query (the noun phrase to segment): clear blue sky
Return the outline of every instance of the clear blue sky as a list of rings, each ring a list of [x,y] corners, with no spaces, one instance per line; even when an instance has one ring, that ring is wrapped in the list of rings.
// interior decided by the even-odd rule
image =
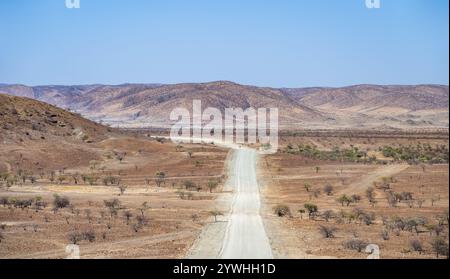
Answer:
[[[366,9],[365,0],[81,0],[81,10],[65,9],[65,0],[0,0],[0,83],[46,84],[135,83],[169,83],[229,80],[246,84],[280,87],[338,86],[364,83],[383,84],[416,84],[423,83],[448,84],[449,68],[449,0],[381,0],[382,6],[379,10]]]

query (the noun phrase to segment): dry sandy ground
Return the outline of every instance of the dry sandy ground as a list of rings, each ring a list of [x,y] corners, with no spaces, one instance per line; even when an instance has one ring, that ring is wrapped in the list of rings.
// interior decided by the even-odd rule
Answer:
[[[90,147],[92,156],[98,161],[95,168],[84,160],[77,160],[78,154],[70,150],[64,152],[59,149],[48,153],[55,158],[55,162],[67,162],[63,175],[68,179],[59,184],[50,182],[46,174],[53,169],[59,177],[59,168],[54,168],[54,163],[42,161],[40,165],[45,166],[45,176],[32,185],[29,181],[22,185],[16,185],[9,189],[0,186],[0,197],[23,199],[34,198],[38,196],[49,204],[46,208],[37,212],[33,209],[8,208],[0,205],[0,223],[5,225],[0,231],[4,238],[0,243],[0,258],[66,258],[65,247],[69,244],[68,235],[74,232],[94,231],[96,238],[94,242],[83,241],[79,242],[82,258],[183,258],[201,231],[204,225],[214,221],[208,212],[215,209],[215,201],[222,189],[222,182],[225,174],[224,165],[228,150],[210,145],[185,145],[181,148],[171,143],[162,144],[153,140],[123,137],[107,139],[98,145]],[[70,199],[73,209],[63,209],[54,214],[51,209],[54,193]],[[76,185],[69,176],[75,173],[94,174],[100,178],[94,186],[80,182]],[[103,186],[102,178],[110,175],[120,177],[122,184],[128,187],[122,196],[117,186]],[[122,204],[116,216],[111,216],[103,201],[118,198]],[[133,227],[141,213],[144,202],[148,203],[144,213],[149,223],[135,232]],[[26,149],[19,151],[26,155],[26,162],[41,161],[30,146],[28,154]],[[167,174],[162,185],[158,187],[155,182],[156,171],[163,171]],[[109,154],[114,151],[128,152],[122,163]],[[219,186],[212,194],[207,187],[207,182],[212,179],[219,181]],[[191,181],[201,187],[197,190],[185,190],[183,184],[187,181]],[[18,155],[7,150],[2,150],[0,156],[13,159]],[[189,199],[180,199],[179,190],[193,196]],[[128,211],[133,215],[128,223],[123,213]]]
[[[448,165],[439,165],[427,166],[425,171],[419,166],[411,166],[404,164],[372,165],[318,161],[303,158],[299,155],[280,153],[264,157],[260,162],[258,168],[264,206],[262,212],[275,258],[353,258],[357,259],[366,258],[367,254],[349,250],[342,244],[354,238],[376,244],[381,248],[381,258],[436,258],[430,243],[434,236],[423,226],[419,234],[403,231],[389,233],[389,240],[384,240],[381,235],[384,229],[383,218],[392,218],[397,217],[407,218],[426,217],[430,225],[437,225],[436,216],[444,215],[449,203],[449,178]],[[319,216],[316,220],[309,220],[307,214],[302,214],[298,211],[304,208],[305,203],[317,204],[320,212],[332,210],[336,216],[343,212],[349,214],[358,209],[375,214],[376,218],[373,225],[368,226],[355,221],[340,223],[334,217],[328,222]],[[400,203],[394,209],[387,204],[386,193],[378,188],[375,192],[376,203],[373,207],[365,196],[365,190],[375,182],[380,186],[384,177],[392,181],[391,186],[394,192],[413,192],[414,204],[412,208],[405,202]],[[359,194],[362,198],[361,202],[343,207],[336,199],[343,194]],[[280,204],[289,206],[292,214],[292,218],[280,218],[274,214],[273,207]],[[321,225],[337,228],[334,238],[326,239],[318,232]],[[360,138],[359,145],[376,149],[375,141],[379,144],[388,144],[390,139],[368,141]],[[424,249],[423,253],[415,252],[410,247],[410,240],[420,240]],[[308,183],[315,189],[321,189],[321,194],[316,198],[303,187]],[[323,189],[328,183],[334,187],[333,193],[329,196],[324,193]],[[332,147],[332,139],[316,139],[321,141],[322,145]],[[448,240],[448,224],[441,235]],[[340,138],[339,143],[344,140],[344,144],[350,146],[349,139]],[[415,203],[420,200],[424,201],[421,208]],[[315,166],[320,166],[320,171],[316,173]],[[359,139],[352,139],[357,145]],[[437,142],[441,144],[446,144],[442,141]]]

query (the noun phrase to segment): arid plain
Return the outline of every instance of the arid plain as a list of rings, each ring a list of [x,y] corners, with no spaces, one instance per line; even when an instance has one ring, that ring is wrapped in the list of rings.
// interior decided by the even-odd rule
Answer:
[[[227,81],[207,84],[118,86],[46,87],[1,86],[0,95],[0,258],[67,258],[67,244],[80,244],[82,258],[188,258],[192,248],[211,226],[226,227],[230,209],[226,201],[233,192],[233,185],[225,185],[232,172],[228,167],[234,151],[214,144],[176,144],[166,139],[168,122],[163,121],[172,108],[184,105],[188,107],[196,97],[205,101],[205,105],[221,108],[278,105],[281,109],[280,145],[277,154],[257,156],[257,175],[261,198],[260,214],[275,258],[366,258],[365,247],[370,244],[378,244],[382,258],[448,258],[448,206],[449,202],[448,141],[448,86],[389,87],[363,86],[340,89],[324,89],[284,90],[241,86]],[[152,118],[159,128],[147,127]],[[150,110],[143,109],[143,101]]]

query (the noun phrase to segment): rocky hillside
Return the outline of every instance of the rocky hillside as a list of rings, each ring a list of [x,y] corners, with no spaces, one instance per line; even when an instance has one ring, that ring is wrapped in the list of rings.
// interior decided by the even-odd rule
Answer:
[[[81,143],[88,143],[103,140],[112,129],[85,119],[78,115],[45,103],[27,98],[6,95],[0,94],[0,140],[3,144],[14,143],[26,143],[30,141],[45,141],[49,140],[56,141],[71,141]]]

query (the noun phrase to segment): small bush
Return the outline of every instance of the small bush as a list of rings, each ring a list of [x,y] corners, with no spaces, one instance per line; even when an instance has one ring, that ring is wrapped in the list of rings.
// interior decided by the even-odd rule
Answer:
[[[368,246],[368,243],[366,241],[358,239],[354,239],[347,241],[344,245],[345,249],[354,250],[360,253]]]
[[[415,240],[411,240],[409,244],[411,249],[416,252],[419,252],[419,254],[423,254],[421,253],[425,250],[423,250],[423,246],[421,242],[419,241],[421,240],[413,239]]]
[[[309,217],[310,219],[314,217],[315,217],[318,212],[318,206],[314,204],[305,204],[304,207],[308,212]]]
[[[291,212],[289,207],[285,205],[278,205],[273,208],[275,214],[279,217],[292,217]]]
[[[386,241],[390,240],[390,238],[389,231],[385,230],[384,229],[381,233],[381,235],[382,239]]]
[[[54,210],[57,211],[57,210],[69,207],[70,203],[70,200],[66,197],[60,197],[59,195],[55,194],[54,197],[53,206],[54,204]]]
[[[448,257],[449,255],[449,246],[445,239],[441,237],[436,237],[431,241],[431,245],[433,250],[436,254],[436,255],[438,259],[440,255]]]
[[[96,236],[94,231],[90,230],[89,231],[83,232],[82,235],[83,240],[84,240],[88,241],[92,243],[93,242],[96,240]]]
[[[331,196],[333,193],[334,189],[332,185],[328,184],[324,187],[324,192],[329,196]]]
[[[323,237],[328,238],[334,238],[335,234],[336,231],[337,233],[337,228],[333,227],[325,226],[320,226],[319,228],[319,232],[321,233]]]
[[[92,243],[93,242],[96,240],[95,232],[91,230],[83,232],[73,232],[68,235],[68,240],[69,240],[71,244],[75,244],[75,245],[84,240]]]

